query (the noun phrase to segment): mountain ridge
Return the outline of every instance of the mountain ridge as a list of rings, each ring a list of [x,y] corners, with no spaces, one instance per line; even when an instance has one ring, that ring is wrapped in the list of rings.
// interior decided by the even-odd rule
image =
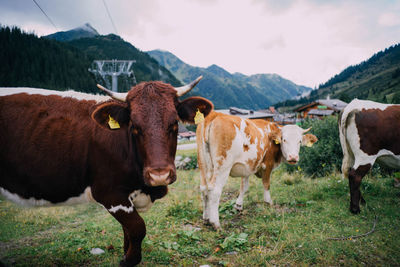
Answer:
[[[88,38],[98,36],[100,35],[95,28],[92,27],[89,23],[85,23],[85,24],[79,27],[66,31],[61,31],[51,34],[44,36],[45,38],[52,39],[59,41],[70,41],[75,39],[84,38]]]
[[[312,89],[305,86],[299,86],[288,80],[287,80],[276,74],[257,74],[248,76],[237,72],[232,74],[216,64],[213,64],[205,68],[193,66],[186,63],[170,52],[158,49],[146,52],[158,61],[160,65],[164,66],[180,80],[184,82],[189,82],[198,76],[203,75],[203,79],[191,94],[196,94],[210,99],[218,109],[228,108],[234,106],[239,108],[254,109],[264,109],[273,104],[283,99],[289,99]]]

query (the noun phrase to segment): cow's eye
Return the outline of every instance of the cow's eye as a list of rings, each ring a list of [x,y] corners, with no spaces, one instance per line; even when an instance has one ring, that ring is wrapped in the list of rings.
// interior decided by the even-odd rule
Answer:
[[[286,139],[283,139],[284,144],[286,141]]]

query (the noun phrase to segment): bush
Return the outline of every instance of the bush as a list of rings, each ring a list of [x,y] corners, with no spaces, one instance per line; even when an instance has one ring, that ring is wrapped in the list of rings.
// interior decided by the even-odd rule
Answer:
[[[296,170],[302,170],[306,175],[314,177],[321,177],[329,174],[336,170],[340,170],[343,156],[339,138],[339,135],[337,121],[337,116],[331,116],[320,120],[305,120],[301,126],[301,127],[305,129],[312,127],[310,132],[316,136],[317,136],[318,140],[311,148],[307,147],[301,147],[300,152],[300,160],[298,164],[294,166],[285,163],[284,167],[287,171],[292,172]]]

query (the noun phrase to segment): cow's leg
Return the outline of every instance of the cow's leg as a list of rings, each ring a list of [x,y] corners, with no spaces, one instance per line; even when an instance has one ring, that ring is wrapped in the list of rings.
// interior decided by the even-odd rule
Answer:
[[[146,234],[146,229],[144,221],[138,213],[129,199],[129,194],[115,194],[109,195],[104,193],[104,190],[98,190],[95,187],[92,191],[94,198],[105,207],[108,211],[122,226],[124,234],[124,259],[120,262],[121,266],[133,266],[137,264],[141,261],[141,244]]]
[[[200,186],[201,195],[203,206],[203,217],[204,223],[208,224],[209,222],[209,207],[208,202],[209,204],[208,195],[208,191],[206,186]]]
[[[264,189],[264,193],[263,198],[264,198],[264,202],[272,206],[273,204],[273,202],[270,193],[270,176],[272,171],[272,167],[267,167],[264,172],[262,178],[263,185]]]
[[[362,179],[367,173],[370,169],[372,165],[371,164],[367,164],[365,165],[360,165],[357,169],[351,168],[349,172],[349,176],[350,198],[350,211],[355,214],[359,213],[360,212],[360,208],[359,206],[360,200],[364,203],[366,202],[365,201],[362,197],[360,190],[360,186]]]
[[[207,203],[209,210],[209,221],[212,226],[217,230],[220,229],[219,214],[219,210],[218,212],[220,199],[222,192],[223,187],[226,183],[229,176],[229,172],[219,173],[218,176],[213,177],[212,181],[215,182],[212,184],[214,185],[209,187],[208,196],[208,205]]]
[[[129,239],[127,231],[125,228],[125,227],[122,226],[123,231],[124,235],[124,256],[127,252],[129,247]]]
[[[241,178],[240,192],[235,204],[234,208],[238,210],[238,211],[242,211],[243,209],[243,202],[244,196],[248,189],[249,185],[249,178],[248,176],[246,177]]]

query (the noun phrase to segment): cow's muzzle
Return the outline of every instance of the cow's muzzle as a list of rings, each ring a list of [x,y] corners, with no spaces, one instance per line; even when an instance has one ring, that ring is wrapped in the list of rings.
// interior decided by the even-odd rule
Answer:
[[[292,165],[296,164],[299,160],[299,156],[297,155],[289,155],[287,161],[288,163]]]
[[[146,168],[145,171],[145,181],[146,185],[151,186],[166,186],[176,181],[176,175],[175,171],[172,167],[168,167],[166,168]]]

